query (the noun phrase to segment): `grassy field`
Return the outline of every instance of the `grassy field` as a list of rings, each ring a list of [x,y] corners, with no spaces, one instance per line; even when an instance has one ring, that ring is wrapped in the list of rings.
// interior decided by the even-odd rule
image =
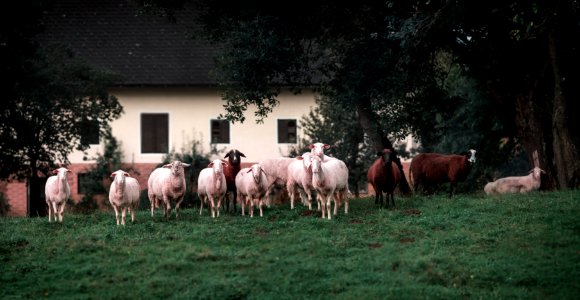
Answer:
[[[207,209],[201,217],[196,209],[183,210],[179,220],[164,221],[160,210],[153,221],[144,210],[139,212],[135,223],[117,228],[112,210],[88,215],[65,214],[64,224],[48,223],[47,218],[0,218],[0,299],[39,298],[72,299],[230,299],[250,298],[271,299],[386,299],[506,299],[576,299],[580,293],[580,191],[558,192],[544,192],[488,198],[481,195],[460,195],[450,200],[446,196],[399,198],[396,209],[378,209],[371,198],[353,199],[349,216],[342,213],[333,220],[323,220],[300,205],[292,212],[287,205],[266,209],[264,218],[224,214],[218,219],[212,220]]]

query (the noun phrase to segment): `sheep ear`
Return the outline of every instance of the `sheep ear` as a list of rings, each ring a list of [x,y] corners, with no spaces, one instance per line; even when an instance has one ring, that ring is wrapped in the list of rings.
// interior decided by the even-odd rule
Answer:
[[[210,166],[210,168],[214,166],[214,162],[211,162],[208,166],[209,168]]]
[[[51,172],[54,174],[58,174],[58,169],[56,169]]]
[[[239,152],[239,154],[240,156],[245,158],[246,157],[243,153]]]
[[[126,172],[122,173],[125,175],[123,176],[130,177],[130,174]]]
[[[115,173],[114,171],[113,173],[111,173],[110,177],[113,178],[114,178],[116,174]]]
[[[305,159],[301,156],[297,156],[296,159],[301,160]]]
[[[172,164],[167,164],[162,167],[164,168],[171,168],[172,166]]]
[[[383,154],[383,152],[377,152],[377,157],[381,157]]]
[[[190,164],[185,163],[181,163],[181,165],[185,168],[190,167]]]
[[[230,156],[230,152],[228,152],[224,157],[224,158],[228,158]]]
[[[315,147],[314,144],[310,144],[309,148],[312,149]]]
[[[252,169],[250,167],[247,172],[248,173],[252,172]]]
[[[326,144],[324,144],[323,148],[325,149],[329,149],[330,147],[330,145]]]

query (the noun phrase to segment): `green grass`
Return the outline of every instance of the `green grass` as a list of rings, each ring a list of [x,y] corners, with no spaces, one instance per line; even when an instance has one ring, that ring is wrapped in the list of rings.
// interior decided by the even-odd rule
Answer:
[[[264,218],[225,214],[212,221],[207,208],[201,217],[196,209],[183,210],[179,220],[164,221],[160,210],[156,211],[156,218],[152,221],[147,211],[139,211],[136,222],[123,227],[116,227],[112,210],[86,215],[65,213],[64,224],[48,223],[47,218],[0,218],[0,299],[37,298],[70,299],[228,299],[250,298],[271,299],[386,299],[461,299],[574,299],[580,292],[580,190],[536,193],[487,198],[481,195],[459,195],[452,199],[443,196],[398,198],[396,210],[378,209],[371,198],[352,199],[350,215],[342,214],[332,220],[323,220],[318,213],[310,214],[302,205],[292,212],[287,205],[265,209]]]

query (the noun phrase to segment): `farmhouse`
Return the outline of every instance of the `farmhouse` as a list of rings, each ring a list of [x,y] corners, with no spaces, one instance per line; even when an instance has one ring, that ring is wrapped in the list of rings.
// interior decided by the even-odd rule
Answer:
[[[193,141],[200,142],[202,153],[209,153],[211,149],[224,150],[234,148],[241,150],[246,156],[243,162],[249,164],[267,158],[287,155],[303,136],[299,121],[315,104],[315,94],[308,90],[298,95],[288,92],[279,96],[280,104],[261,124],[256,124],[249,110],[246,122],[232,124],[219,119],[220,114],[225,114],[224,103],[209,73],[213,65],[214,48],[203,42],[191,37],[193,22],[190,11],[177,11],[177,21],[173,23],[162,17],[139,13],[139,8],[132,1],[124,0],[83,1],[75,0],[56,0],[52,11],[47,12],[45,24],[45,39],[50,42],[61,43],[70,47],[78,57],[85,59],[95,67],[116,72],[122,76],[122,80],[110,88],[110,93],[116,96],[124,109],[124,114],[111,124],[113,136],[120,142],[124,163],[138,171],[141,188],[145,190],[148,176],[170,151],[180,152],[189,150]],[[79,181],[83,180],[83,176],[95,163],[94,157],[99,153],[103,153],[103,140],[99,136],[97,127],[84,137],[92,140],[88,153],[74,153],[68,157],[71,163],[68,168],[74,172],[69,178],[72,200],[77,202],[82,199],[83,191],[79,189]],[[14,182],[0,187],[11,207],[11,215],[31,215],[30,200],[27,196],[27,186],[25,182]]]

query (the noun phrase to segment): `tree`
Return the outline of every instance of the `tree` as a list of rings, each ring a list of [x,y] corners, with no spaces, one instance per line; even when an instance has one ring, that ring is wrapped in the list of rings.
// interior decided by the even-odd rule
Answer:
[[[301,144],[306,145],[319,141],[329,141],[332,145],[326,152],[331,156],[339,158],[345,162],[349,169],[349,186],[353,187],[353,191],[358,198],[362,185],[366,185],[367,180],[366,176],[368,165],[375,159],[376,155],[375,151],[372,151],[364,139],[364,133],[356,117],[356,112],[344,106],[344,103],[328,98],[320,98],[316,100],[317,107],[313,108],[310,113],[302,118],[301,122],[304,132],[310,139],[303,139]],[[308,148],[303,150],[310,152]]]
[[[8,79],[1,84],[6,95],[2,102],[0,114],[0,178],[29,178],[31,215],[45,214],[45,206],[41,199],[39,172],[46,172],[57,160],[66,163],[68,154],[75,150],[86,150],[89,146],[88,142],[81,139],[86,132],[81,131],[87,123],[97,124],[102,134],[106,132],[109,122],[119,117],[123,110],[116,98],[108,94],[107,88],[118,78],[110,73],[94,69],[85,63],[74,58],[73,53],[58,45],[42,45],[38,43],[38,35],[41,31],[41,23],[42,11],[49,9],[46,1],[24,1],[12,9],[3,11],[10,11],[15,22],[10,22],[1,28],[0,40],[3,62],[1,72],[2,77]]]
[[[540,155],[540,163],[550,174],[548,185],[564,187],[577,186],[580,178],[580,164],[578,149],[577,121],[573,118],[580,106],[571,101],[578,94],[569,87],[577,82],[578,52],[579,8],[575,1],[490,1],[474,3],[466,0],[416,1],[360,1],[345,4],[326,1],[295,1],[288,5],[263,1],[231,3],[220,0],[198,0],[197,4],[203,34],[219,44],[222,50],[217,58],[215,76],[224,96],[227,120],[244,122],[248,107],[256,107],[254,114],[263,119],[277,104],[277,96],[283,87],[297,91],[306,86],[318,86],[323,96],[338,99],[356,111],[359,122],[374,149],[392,148],[392,141],[386,137],[414,134],[427,149],[440,149],[439,142],[448,133],[458,112],[465,116],[477,116],[476,108],[484,109],[502,126],[489,128],[477,125],[478,140],[462,138],[456,139],[455,146],[465,149],[491,142],[496,148],[485,148],[495,154],[507,155],[496,161],[506,161],[520,149],[525,149],[529,158],[536,149]],[[478,83],[471,86],[480,90],[485,102],[476,107],[466,107],[471,102],[459,95],[450,96],[446,78],[454,75],[463,76]]]

